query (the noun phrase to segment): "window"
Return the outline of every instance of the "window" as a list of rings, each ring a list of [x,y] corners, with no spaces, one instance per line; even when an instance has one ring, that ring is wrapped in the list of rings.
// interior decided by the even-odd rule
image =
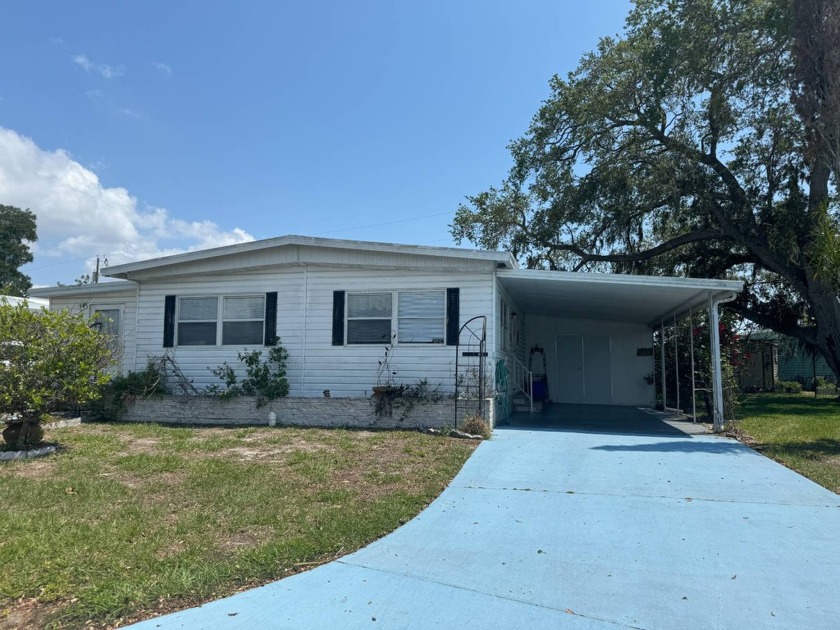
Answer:
[[[264,336],[265,296],[185,297],[178,298],[177,331],[177,346],[203,345],[235,345],[262,344]]]
[[[258,344],[262,343],[264,332],[263,327],[265,308],[264,296],[233,296],[224,298],[222,333],[222,345],[233,345]]]
[[[504,300],[500,300],[500,320],[501,346],[502,350],[508,350],[510,345],[510,318],[508,305]]]
[[[441,290],[434,291],[408,291],[348,294],[346,314],[347,320],[347,344],[388,344],[395,331],[397,343],[405,344],[443,344],[445,340],[446,316],[446,292]],[[394,326],[394,306],[395,301],[397,321]]]
[[[398,292],[398,343],[422,343],[443,344],[445,340],[445,291],[424,291],[420,292]]]
[[[392,293],[360,293],[348,295],[347,306],[347,344],[387,344],[391,341]]]
[[[216,345],[218,313],[218,297],[185,297],[179,299],[179,306],[177,330],[177,341],[179,346],[196,345]]]
[[[108,346],[113,354],[115,361],[107,370],[111,375],[119,373],[119,365],[122,354],[121,329],[122,313],[122,306],[114,305],[92,305],[90,309],[91,314],[94,319],[94,326],[109,337]]]

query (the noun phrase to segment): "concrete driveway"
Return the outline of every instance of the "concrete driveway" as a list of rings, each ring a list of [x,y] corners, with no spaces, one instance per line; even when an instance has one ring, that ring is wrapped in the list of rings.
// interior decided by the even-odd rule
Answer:
[[[443,495],[414,520],[366,548],[322,567],[207,605],[138,624],[138,628],[646,628],[835,628],[840,626],[840,497],[732,440],[712,436],[619,434],[608,432],[503,428],[481,445]]]

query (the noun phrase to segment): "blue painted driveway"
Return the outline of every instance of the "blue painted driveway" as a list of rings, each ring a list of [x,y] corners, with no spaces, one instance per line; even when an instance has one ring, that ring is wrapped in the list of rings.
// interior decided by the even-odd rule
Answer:
[[[135,628],[579,628],[840,628],[840,497],[734,441],[714,436],[626,435],[606,433],[497,428],[493,439],[480,446],[447,490],[419,516],[390,535],[353,554],[313,570],[203,606],[140,623]]]

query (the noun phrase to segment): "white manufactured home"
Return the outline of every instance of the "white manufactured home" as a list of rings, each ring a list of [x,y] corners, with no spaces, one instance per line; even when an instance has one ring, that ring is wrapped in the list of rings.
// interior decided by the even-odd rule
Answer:
[[[218,382],[208,368],[235,361],[238,352],[271,343],[276,336],[289,353],[288,372],[290,396],[305,397],[359,397],[371,395],[385,344],[393,343],[393,371],[398,382],[412,385],[422,379],[448,392],[455,389],[459,369],[482,357],[491,383],[503,395],[546,399],[561,403],[654,406],[656,393],[650,377],[654,367],[652,332],[692,310],[709,309],[716,324],[718,302],[732,299],[742,283],[730,281],[543,271],[520,269],[511,253],[287,236],[114,266],[103,272],[115,280],[92,285],[35,289],[32,295],[50,300],[50,308],[102,313],[120,339],[122,371],[144,369],[149,358],[168,353],[197,388]],[[484,333],[486,345],[473,344]]]

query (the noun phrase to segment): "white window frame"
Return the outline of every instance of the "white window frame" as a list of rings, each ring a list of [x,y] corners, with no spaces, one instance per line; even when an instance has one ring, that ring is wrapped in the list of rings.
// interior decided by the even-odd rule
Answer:
[[[266,297],[265,293],[245,293],[235,294],[213,294],[177,295],[174,328],[174,346],[186,348],[219,347],[242,347],[250,345],[263,345],[265,336],[265,313]],[[227,344],[223,343],[223,331],[225,322],[242,322],[245,321],[262,321],[262,332],[258,341],[253,344]],[[224,306],[226,298],[250,298],[262,298],[263,302],[262,318],[257,319],[224,319]],[[214,321],[216,325],[215,344],[190,344],[182,345],[179,341],[180,323],[208,323]],[[216,316],[215,320],[181,320],[181,299],[215,298],[217,302]]]
[[[345,302],[344,323],[344,333],[345,345],[351,346],[392,345],[446,347],[447,298],[445,288],[419,289],[369,290],[348,291]],[[434,293],[440,293],[443,297],[443,311],[440,318],[442,323],[442,336],[439,341],[400,341],[399,336],[399,295],[411,293]],[[391,318],[381,317],[349,317],[350,295],[373,295],[371,294],[391,295]],[[390,338],[387,342],[363,343],[350,341],[349,330],[349,321],[354,320],[384,320],[390,318]],[[410,319],[434,319],[432,318],[406,318]]]

